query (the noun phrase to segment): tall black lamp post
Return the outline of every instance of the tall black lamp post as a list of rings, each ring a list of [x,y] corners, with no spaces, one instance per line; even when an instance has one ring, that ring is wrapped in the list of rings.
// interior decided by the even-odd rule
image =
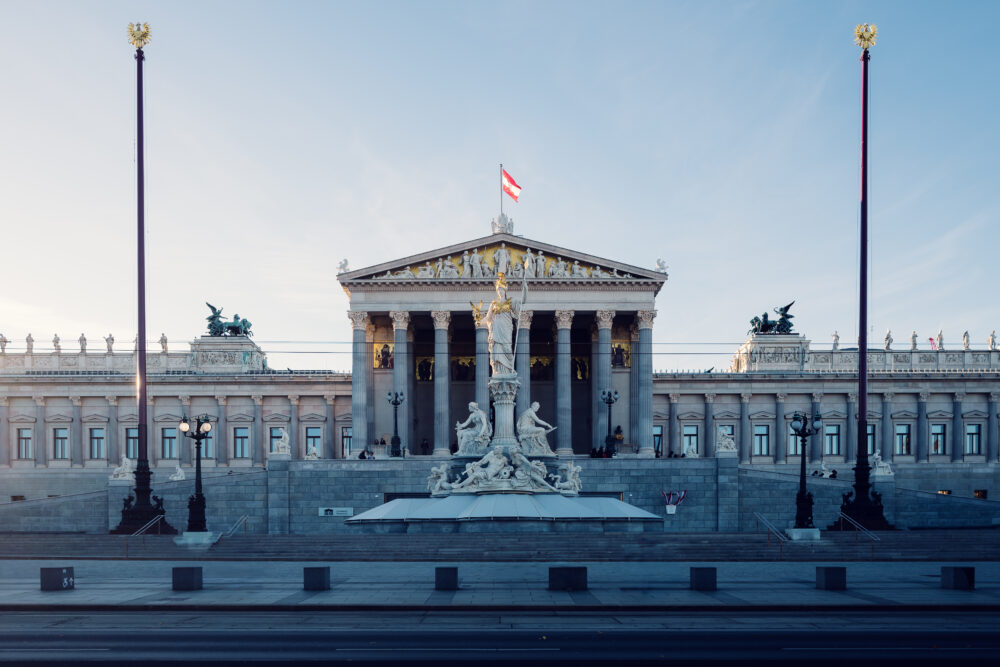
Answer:
[[[800,447],[800,473],[799,488],[796,498],[796,508],[795,529],[805,529],[814,528],[812,511],[813,505],[813,495],[806,490],[806,479],[807,437],[819,433],[822,427],[822,420],[818,414],[813,416],[811,420],[800,413],[795,413],[791,423],[791,429],[799,439]]]
[[[395,457],[402,457],[401,442],[398,432],[398,408],[405,399],[403,392],[387,392],[387,399],[394,409],[394,428],[393,435],[391,439],[391,445],[390,456]]]
[[[612,429],[612,407],[619,397],[619,392],[616,390],[602,390],[601,395],[601,399],[607,406],[608,412],[608,416],[607,420],[608,424],[605,446],[606,455],[609,459],[614,456],[616,452],[616,444]]]
[[[193,433],[188,419],[185,415],[178,426],[184,436],[195,440],[195,460],[196,464],[195,483],[195,494],[189,498],[188,505],[189,512],[187,532],[207,532],[206,515],[205,516],[206,502],[202,490],[201,457],[202,441],[208,437],[212,426],[207,416],[197,417]]]

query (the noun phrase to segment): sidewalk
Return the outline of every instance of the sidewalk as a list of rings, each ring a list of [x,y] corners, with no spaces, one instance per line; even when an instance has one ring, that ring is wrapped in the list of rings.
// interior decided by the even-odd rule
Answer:
[[[976,591],[943,590],[940,586],[940,567],[951,562],[866,562],[828,563],[847,567],[847,591],[816,590],[815,567],[826,563],[780,562],[725,563],[631,562],[571,563],[588,566],[588,592],[547,591],[548,567],[564,563],[342,562],[107,561],[105,560],[0,560],[0,610],[250,610],[547,610],[551,611],[674,610],[902,609],[1000,609],[1000,562],[961,563],[975,568]],[[39,568],[74,566],[75,591],[40,592]],[[170,570],[174,567],[202,566],[204,590],[191,592],[172,591]],[[331,566],[331,591],[302,591],[303,566]],[[718,567],[718,591],[694,592],[689,587],[689,567]],[[458,566],[460,591],[434,591],[434,566]]]

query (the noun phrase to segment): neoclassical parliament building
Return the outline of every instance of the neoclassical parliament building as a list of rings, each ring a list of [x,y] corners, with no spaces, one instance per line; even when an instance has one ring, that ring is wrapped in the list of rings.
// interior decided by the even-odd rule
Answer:
[[[643,268],[514,235],[507,219],[499,218],[490,236],[337,275],[349,298],[353,340],[351,373],[268,369],[265,351],[245,336],[200,336],[184,348],[149,351],[149,454],[155,491],[176,488],[179,506],[192,474],[192,446],[176,429],[181,417],[206,414],[215,426],[204,453],[210,509],[213,487],[226,499],[239,497],[233,478],[263,488],[240,502],[262,504],[256,529],[273,533],[329,530],[315,515],[322,507],[347,506],[353,514],[401,494],[420,494],[430,465],[455,450],[455,424],[466,419],[471,401],[489,411],[488,331],[475,312],[493,298],[497,276],[504,273],[512,300],[523,300],[515,340],[515,363],[520,382],[516,415],[537,401],[539,417],[554,427],[548,442],[559,457],[576,456],[584,467],[585,490],[614,494],[663,515],[660,491],[688,489],[689,522],[676,529],[745,529],[747,512],[768,506],[778,489],[793,488],[801,455],[816,472],[817,516],[826,492],[833,511],[850,481],[859,446],[881,458],[887,509],[898,523],[933,525],[937,514],[953,513],[970,526],[991,523],[1000,495],[1000,444],[997,403],[1000,398],[1000,350],[963,341],[930,351],[910,343],[869,350],[868,439],[857,442],[857,349],[813,349],[801,333],[753,335],[736,351],[728,370],[654,373],[652,336],[657,296],[669,279],[664,271]],[[21,516],[10,507],[38,503],[42,515],[60,516],[59,503],[71,497],[104,497],[112,519],[120,490],[109,490],[109,478],[122,457],[136,457],[135,355],[104,343],[74,345],[51,351],[4,350],[0,361],[0,523]],[[794,413],[821,414],[824,428],[802,446],[789,428]],[[286,467],[270,465],[269,454],[286,433],[293,458]],[[617,432],[618,456],[608,461],[589,457]],[[405,457],[387,459],[393,432],[399,433]],[[271,486],[277,468],[285,470],[285,487]],[[736,502],[729,499],[729,477],[738,478]],[[357,459],[365,449],[375,452],[375,461]],[[720,453],[720,443],[735,444],[735,453]],[[610,408],[604,396],[618,392]]]

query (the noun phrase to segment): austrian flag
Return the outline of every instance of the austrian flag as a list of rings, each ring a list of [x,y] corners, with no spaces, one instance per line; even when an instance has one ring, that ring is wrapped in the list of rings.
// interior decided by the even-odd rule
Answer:
[[[502,189],[507,194],[516,202],[518,199],[521,188],[508,173],[505,169],[502,169]]]

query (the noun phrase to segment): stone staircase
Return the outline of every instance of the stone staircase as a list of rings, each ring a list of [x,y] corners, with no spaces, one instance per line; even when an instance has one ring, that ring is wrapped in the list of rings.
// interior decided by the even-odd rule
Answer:
[[[880,561],[995,561],[1000,559],[1000,530],[994,529],[960,530],[894,531],[880,533],[873,550],[871,541],[852,532],[825,532],[819,543],[785,542],[780,549],[774,537],[769,542],[765,533],[715,533],[693,534],[650,533],[622,534],[530,534],[496,533],[435,535],[431,534],[375,535],[365,534],[307,535],[237,535],[223,539],[208,550],[194,550],[176,546],[170,537],[146,536],[144,548],[140,537],[128,539],[128,558],[152,560],[313,561],[510,561],[514,562],[603,561],[771,561],[779,559],[797,561],[853,561],[874,559]],[[0,535],[0,558],[83,559],[126,559],[124,536],[32,534]]]

